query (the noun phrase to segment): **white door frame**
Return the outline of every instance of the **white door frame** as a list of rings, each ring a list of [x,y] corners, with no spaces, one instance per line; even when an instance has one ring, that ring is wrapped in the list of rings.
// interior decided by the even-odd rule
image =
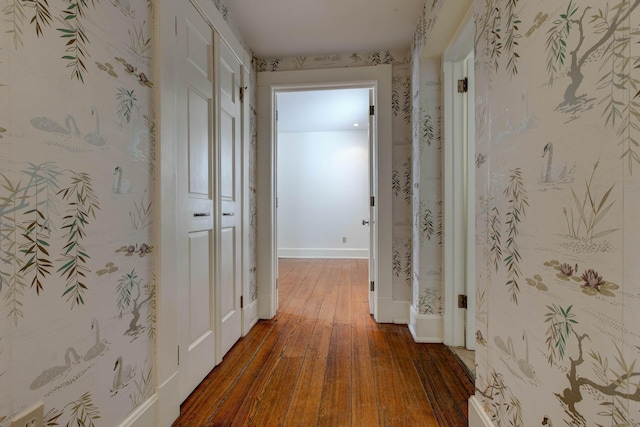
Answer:
[[[473,142],[465,149],[461,143],[465,132],[469,133],[471,141],[475,141],[475,131],[460,120],[467,106],[457,91],[457,80],[466,77],[464,62],[474,48],[473,8],[471,7],[459,27],[444,53],[443,64],[444,120],[443,130],[444,134],[443,157],[444,204],[443,221],[444,240],[443,255],[444,309],[444,344],[451,346],[465,346],[465,314],[468,329],[474,337],[475,301],[475,262],[474,258],[475,236],[475,207],[474,192],[465,193],[465,180],[473,187],[475,180],[475,147]],[[468,307],[467,311],[458,308],[458,294],[467,294]],[[473,101],[473,88],[470,84],[468,95],[472,107]],[[471,107],[467,113],[473,115],[475,111]],[[468,345],[473,349],[474,338]]]
[[[378,181],[376,200],[378,211],[378,271],[376,288],[374,294],[374,319],[382,323],[393,322],[392,285],[392,255],[391,178],[392,140],[391,117],[391,94],[392,72],[390,64],[368,67],[356,67],[336,69],[304,70],[258,73],[258,137],[257,170],[257,260],[258,316],[263,319],[269,319],[275,316],[277,309],[277,281],[276,180],[276,136],[275,111],[276,93],[280,91],[303,90],[311,88],[319,89],[324,88],[329,89],[355,87],[373,87],[376,95],[376,108],[375,121],[377,129]]]

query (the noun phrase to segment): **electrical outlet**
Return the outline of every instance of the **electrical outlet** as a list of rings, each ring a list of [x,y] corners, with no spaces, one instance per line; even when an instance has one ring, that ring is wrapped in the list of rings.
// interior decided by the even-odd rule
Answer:
[[[43,427],[44,409],[44,402],[39,402],[15,417],[13,419],[11,423],[11,427]]]
[[[347,237],[342,237],[342,243],[347,243]]]

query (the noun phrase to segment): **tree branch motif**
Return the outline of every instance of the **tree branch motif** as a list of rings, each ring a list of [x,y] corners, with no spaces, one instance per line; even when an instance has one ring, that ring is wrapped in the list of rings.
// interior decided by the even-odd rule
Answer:
[[[578,18],[577,14],[579,7],[570,2],[565,12],[560,14],[559,19],[553,20],[553,26],[547,31],[547,72],[549,76],[549,84],[552,85],[558,72],[565,66],[567,51],[570,60],[567,66],[567,75],[570,80],[564,92],[564,99],[558,108],[573,113],[590,107],[580,104],[589,104],[596,99],[587,99],[586,94],[578,94],[584,78],[583,67],[597,55],[603,61],[598,71],[604,71],[596,85],[596,90],[604,94],[597,103],[604,106],[602,114],[605,126],[616,128],[619,143],[624,149],[621,159],[627,160],[627,166],[631,174],[634,164],[640,163],[640,155],[636,150],[640,145],[640,141],[631,131],[640,132],[640,104],[628,92],[636,91],[640,84],[640,80],[632,76],[633,64],[640,60],[640,56],[630,57],[630,46],[633,36],[640,36],[640,31],[629,28],[628,21],[632,13],[640,4],[640,0],[622,0],[613,6],[598,10],[589,16],[590,7],[585,7]],[[592,27],[592,34],[596,36],[596,40],[586,48],[587,34],[586,24],[587,18]],[[569,37],[574,31],[574,27],[578,30],[577,41],[572,48],[569,44]]]
[[[89,223],[89,218],[96,218],[96,212],[99,208],[98,199],[92,188],[91,177],[85,173],[72,172],[71,184],[57,193],[68,202],[67,214],[63,218],[62,230],[66,230],[65,235],[68,240],[62,250],[62,259],[63,265],[56,270],[66,279],[67,284],[63,294],[71,304],[72,309],[75,305],[85,304],[82,295],[88,288],[84,282],[86,274],[90,271],[86,265],[90,257],[82,243],[86,235],[85,228]]]
[[[519,265],[521,258],[516,240],[519,233],[519,225],[525,215],[525,207],[528,206],[528,196],[524,184],[520,168],[510,170],[509,184],[504,191],[504,195],[508,197],[509,204],[506,215],[506,224],[508,229],[505,252],[506,256],[503,260],[507,269],[507,275],[508,279],[506,285],[510,294],[513,303],[518,304],[517,298],[520,291],[518,280],[521,273]]]
[[[116,290],[117,294],[117,305],[119,312],[119,316],[121,319],[125,312],[130,311],[132,318],[129,325],[129,329],[125,331],[125,335],[134,335],[140,328],[138,322],[141,316],[140,309],[146,304],[153,303],[154,290],[152,286],[148,283],[144,285],[146,298],[139,302],[142,295],[140,288],[142,279],[139,279],[134,268],[132,272],[124,275],[118,280],[118,285]],[[134,290],[137,292],[136,296],[132,297]]]
[[[524,426],[521,403],[508,386],[504,382],[504,378],[502,374],[492,370],[491,374],[491,379],[487,382],[485,387],[477,386],[475,392],[487,400],[489,412],[493,421],[497,422],[498,425],[507,425],[515,427],[520,427]],[[479,384],[483,383],[482,378],[479,378]]]
[[[85,60],[89,55],[87,49],[89,42],[81,19],[85,17],[88,6],[88,0],[64,0],[69,4],[63,12],[62,22],[65,27],[56,29],[60,32],[60,38],[67,39],[65,51],[67,53],[61,58],[68,61],[67,66],[72,69],[71,78],[76,79],[84,83],[83,73],[87,71]],[[91,3],[94,7],[97,0],[91,0]]]
[[[519,26],[521,22],[516,12],[517,0],[485,0],[483,9],[486,13],[477,15],[475,19],[476,27],[476,33],[474,39],[475,48],[477,52],[482,52],[483,64],[491,74],[500,70],[500,57],[505,53],[506,59],[505,69],[513,78],[518,72],[517,66],[520,56],[517,50],[521,36]]]
[[[6,21],[9,25],[7,32],[12,35],[15,50],[22,46],[23,46],[22,35],[23,34],[22,27],[24,20],[26,17],[22,0],[8,0],[6,6],[2,9],[3,13],[6,17]]]
[[[49,8],[48,0],[24,0],[26,6],[34,9],[34,14],[31,20],[30,19],[30,24],[35,25],[36,35],[40,38],[43,34],[43,27],[51,27],[52,17]]]
[[[19,319],[23,317],[21,297],[24,296],[24,290],[26,286],[22,272],[23,260],[18,255],[18,231],[21,227],[16,223],[17,211],[26,205],[24,191],[21,181],[14,185],[4,174],[0,174],[4,182],[0,185],[8,194],[0,198],[0,260],[4,266],[0,271],[0,292],[5,289],[4,297],[8,311],[8,317],[13,319],[14,325],[18,324]]]
[[[52,161],[37,165],[30,162],[28,168],[22,172],[29,176],[33,187],[33,194],[28,195],[34,202],[33,208],[24,212],[24,216],[32,216],[32,218],[24,222],[25,227],[22,236],[25,241],[22,245],[21,251],[27,259],[20,271],[26,275],[32,275],[31,282],[31,288],[35,288],[38,296],[42,290],[45,278],[50,275],[53,267],[49,252],[51,231],[56,228],[51,216],[57,212],[55,205],[57,200],[56,193],[59,189],[58,178],[62,173]]]

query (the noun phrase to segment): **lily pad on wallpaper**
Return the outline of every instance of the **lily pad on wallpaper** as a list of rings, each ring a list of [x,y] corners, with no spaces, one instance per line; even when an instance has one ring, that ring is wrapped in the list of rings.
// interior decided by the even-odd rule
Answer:
[[[595,296],[599,294],[605,296],[611,297],[615,297],[617,295],[612,291],[620,288],[617,284],[606,282],[605,283],[597,287],[590,286],[585,284],[581,286],[582,292],[590,296]]]

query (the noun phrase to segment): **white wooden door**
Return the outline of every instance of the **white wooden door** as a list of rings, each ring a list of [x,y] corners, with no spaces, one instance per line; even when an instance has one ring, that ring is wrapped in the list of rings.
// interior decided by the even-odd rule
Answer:
[[[177,239],[178,297],[180,394],[183,401],[216,365],[215,345],[214,274],[214,226],[213,205],[214,201],[213,174],[213,108],[214,104],[213,71],[213,33],[211,28],[190,2],[184,1],[176,21],[179,62],[176,67],[177,124],[178,131],[177,152]]]
[[[242,248],[241,211],[241,115],[242,107],[240,99],[241,65],[231,50],[224,41],[218,38],[217,43],[217,63],[216,72],[218,80],[219,110],[218,142],[219,174],[218,180],[220,228],[218,266],[220,273],[217,292],[219,324],[221,328],[219,359],[221,359],[240,337],[242,332],[241,287],[241,252]]]

